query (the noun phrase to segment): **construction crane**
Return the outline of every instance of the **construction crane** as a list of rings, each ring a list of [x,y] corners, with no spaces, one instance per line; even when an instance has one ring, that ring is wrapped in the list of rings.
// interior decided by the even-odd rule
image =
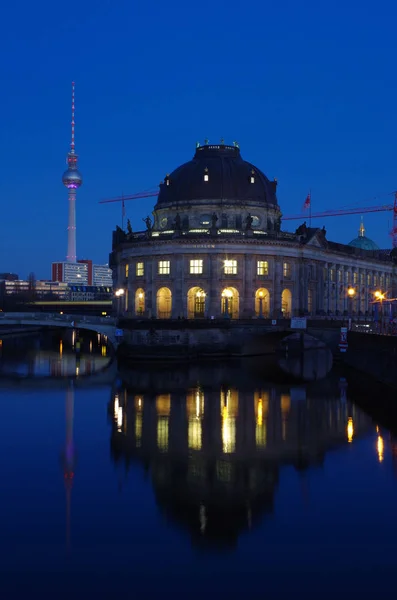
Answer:
[[[364,207],[349,207],[320,212],[313,212],[288,215],[283,215],[283,220],[303,220],[305,219],[334,217],[347,215],[373,213],[378,212],[393,211],[393,225],[390,234],[393,241],[393,248],[397,247],[397,192],[393,192],[394,196],[394,203],[390,204],[376,205]],[[101,200],[99,204],[121,202],[122,204],[122,229],[125,215],[125,201],[158,196],[159,190],[155,191],[152,189],[140,193],[124,196],[125,195],[109,199]]]
[[[149,190],[142,192],[130,195],[125,195],[127,196],[122,195],[114,198],[101,200],[99,204],[110,203],[121,202],[122,214],[122,228],[124,228],[125,206],[125,201],[141,199],[142,198],[146,198],[158,196],[160,190],[154,191],[153,189],[149,189]]]
[[[394,196],[394,203],[392,204],[377,205],[365,207],[354,207],[311,213],[313,212],[290,215],[283,216],[283,220],[300,220],[305,219],[334,217],[355,214],[361,214],[389,211],[393,211],[393,225],[390,234],[393,241],[393,248],[397,247],[397,192],[393,192]]]

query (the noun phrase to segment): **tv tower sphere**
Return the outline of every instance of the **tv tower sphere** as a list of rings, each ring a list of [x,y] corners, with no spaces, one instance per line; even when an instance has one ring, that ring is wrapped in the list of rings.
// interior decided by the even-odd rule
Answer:
[[[62,177],[62,184],[69,189],[77,189],[82,185],[83,181],[82,177],[80,173],[77,169],[69,167],[64,173]]]

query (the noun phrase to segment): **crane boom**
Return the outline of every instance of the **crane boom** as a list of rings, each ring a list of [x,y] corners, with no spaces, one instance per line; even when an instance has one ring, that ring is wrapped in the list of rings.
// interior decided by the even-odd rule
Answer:
[[[395,206],[387,204],[388,205],[381,205],[365,207],[359,207],[333,210],[308,214],[301,213],[301,214],[290,215],[282,216],[283,220],[300,220],[310,218],[321,218],[353,214],[359,214],[379,212],[388,211],[392,211]]]
[[[148,192],[144,192],[136,194],[117,197],[110,199],[106,199],[99,201],[100,204],[107,203],[119,202],[123,202],[129,200],[152,197],[158,196],[159,192],[160,191],[146,191]]]

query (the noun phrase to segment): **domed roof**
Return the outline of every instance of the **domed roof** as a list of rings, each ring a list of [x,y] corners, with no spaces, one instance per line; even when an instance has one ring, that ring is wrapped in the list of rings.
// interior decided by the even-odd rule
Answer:
[[[250,200],[269,205],[277,205],[276,191],[277,181],[269,181],[262,171],[248,162],[242,159],[238,145],[229,146],[222,143],[218,145],[209,145],[197,146],[195,154],[192,160],[180,166],[165,178],[165,182],[160,185],[160,192],[158,198],[158,205],[174,202],[189,202],[197,200],[215,200],[220,199],[246,201]]]
[[[359,235],[347,245],[365,250],[380,250],[379,246],[371,239],[365,236],[365,230],[363,220],[361,220],[360,228],[359,231]]]

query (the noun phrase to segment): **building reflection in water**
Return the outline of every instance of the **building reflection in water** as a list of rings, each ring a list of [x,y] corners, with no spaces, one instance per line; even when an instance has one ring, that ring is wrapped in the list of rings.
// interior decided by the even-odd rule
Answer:
[[[75,452],[73,431],[74,427],[74,388],[72,380],[66,392],[66,401],[65,422],[66,426],[65,443],[61,458],[62,462],[66,496],[66,541],[67,551],[70,547],[71,511],[71,497],[74,478],[76,456]]]
[[[328,450],[352,442],[361,435],[373,430],[372,420],[346,399],[346,390],[339,392],[337,383],[331,393],[306,392],[305,388],[294,388],[265,386],[249,390],[226,385],[202,387],[197,385],[183,391],[180,385],[161,390],[161,381],[157,380],[156,391],[141,388],[117,389],[113,392],[109,407],[112,423],[111,450],[115,462],[139,463],[150,473],[158,505],[168,518],[189,529],[194,539],[226,544],[234,543],[241,531],[254,525],[257,520],[272,511],[280,466],[287,464],[294,465],[300,472],[311,465],[321,465]],[[381,453],[378,441],[379,458]]]

